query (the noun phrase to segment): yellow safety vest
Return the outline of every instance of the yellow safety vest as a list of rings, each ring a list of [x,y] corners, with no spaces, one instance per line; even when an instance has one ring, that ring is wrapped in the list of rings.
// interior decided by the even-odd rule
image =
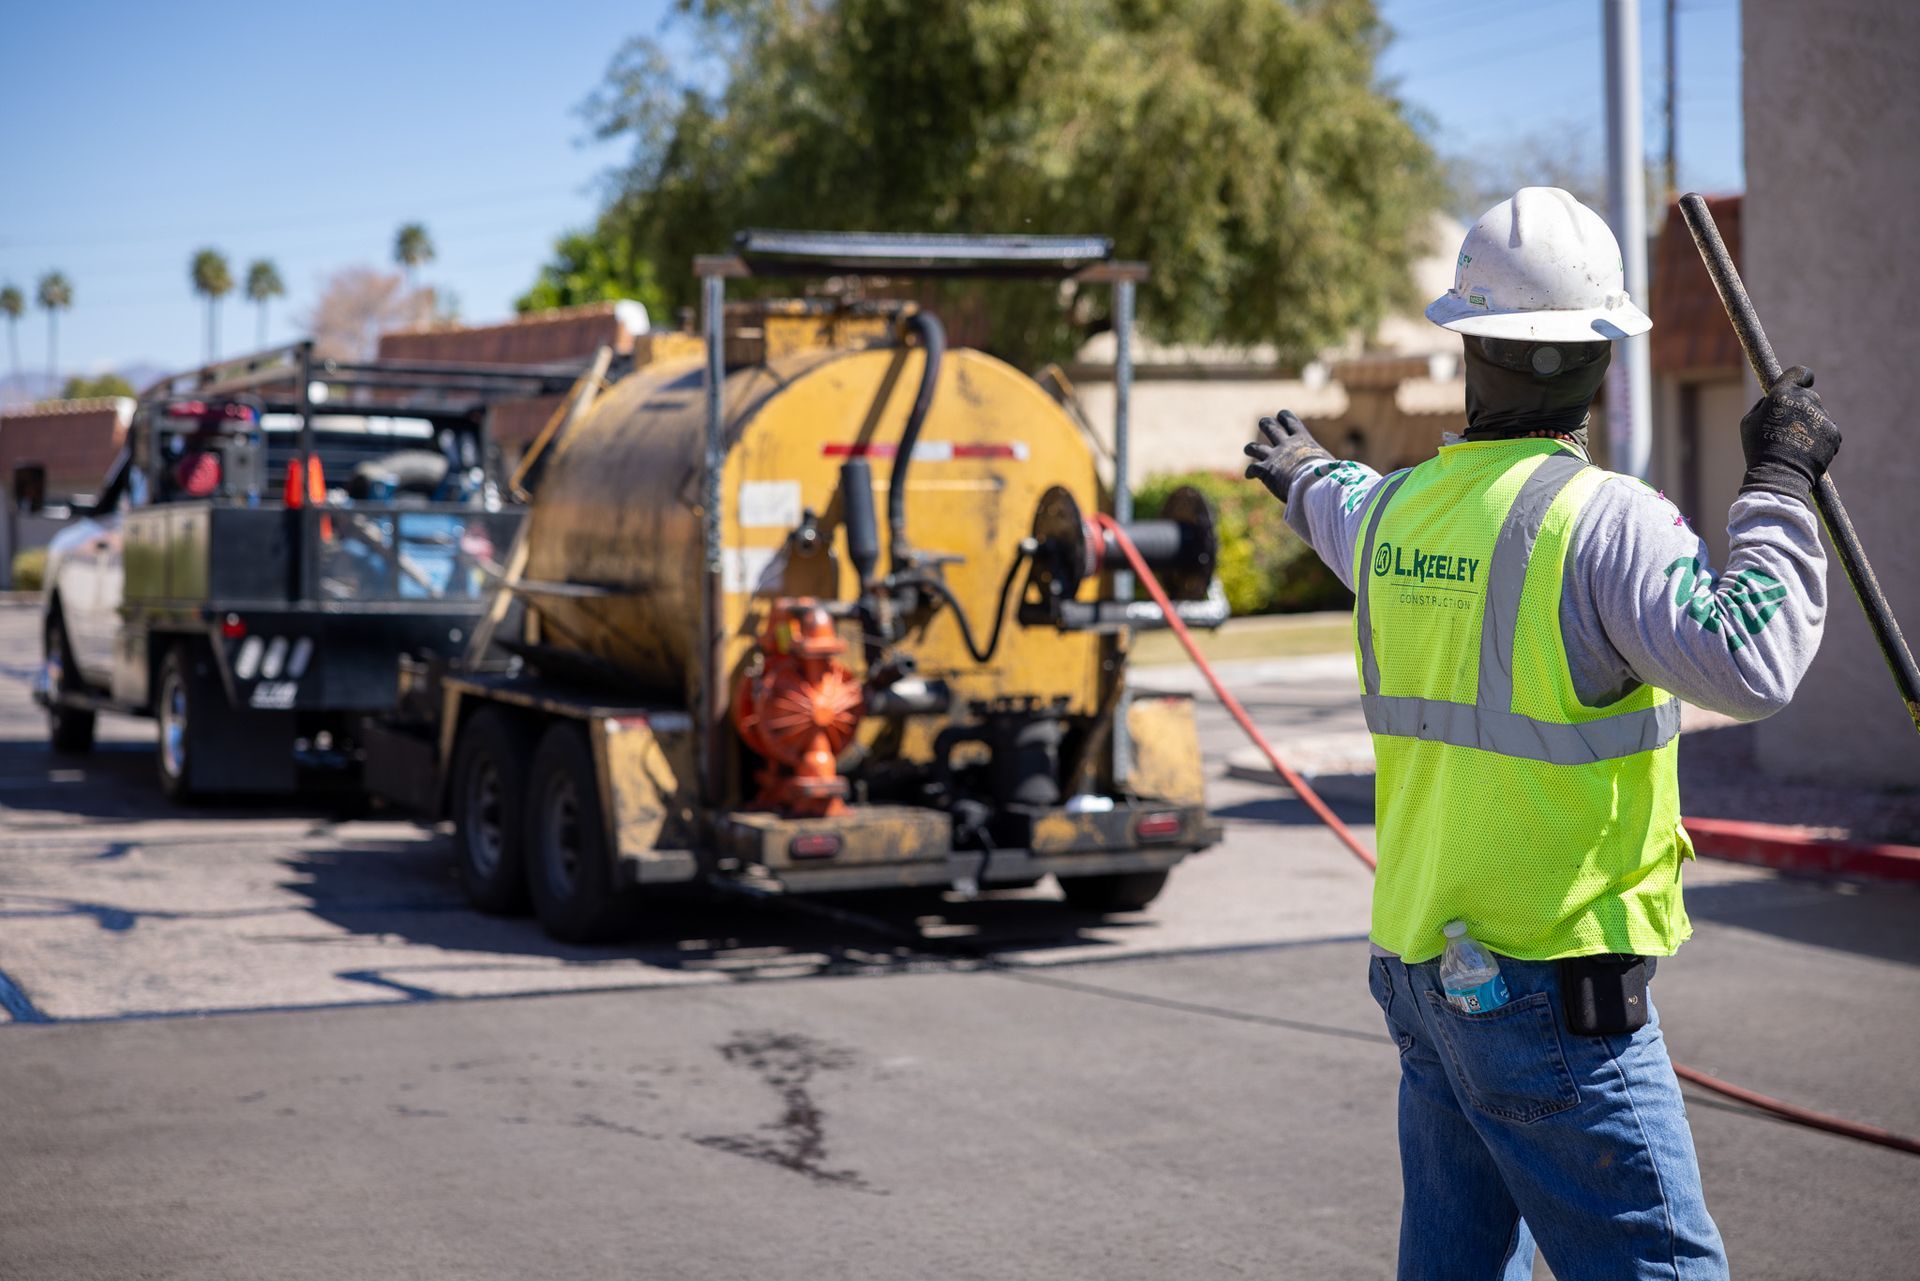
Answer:
[[[1679,704],[1667,692],[1643,685],[1603,708],[1585,706],[1576,696],[1558,623],[1567,553],[1579,511],[1610,475],[1549,439],[1451,444],[1426,463],[1388,477],[1371,493],[1354,564],[1356,641],[1365,715],[1375,745],[1378,864],[1370,937],[1410,963],[1443,951],[1442,926],[1457,917],[1495,953],[1533,960],[1603,953],[1671,954],[1692,932],[1681,901],[1680,866],[1693,850],[1680,822],[1676,768]]]

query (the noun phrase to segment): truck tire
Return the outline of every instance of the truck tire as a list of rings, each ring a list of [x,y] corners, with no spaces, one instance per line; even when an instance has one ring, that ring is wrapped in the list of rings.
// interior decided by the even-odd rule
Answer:
[[[192,659],[188,642],[178,642],[169,648],[161,663],[154,708],[157,727],[156,772],[162,792],[172,801],[183,803],[196,799],[200,794],[191,781],[191,757],[194,724],[205,709],[192,668]]]
[[[537,918],[548,936],[561,942],[584,943],[615,939],[627,929],[634,914],[636,895],[616,888],[614,863],[608,842],[597,772],[583,725],[573,720],[559,720],[547,729],[534,753],[526,804],[526,854],[528,882]]]
[[[530,753],[525,742],[526,730],[498,707],[483,707],[462,725],[452,764],[450,786],[456,869],[468,901],[479,911],[497,915],[524,915],[529,906],[525,851],[526,825],[524,815]]]
[[[1066,903],[1079,910],[1103,914],[1137,911],[1144,909],[1161,893],[1168,879],[1169,871],[1141,872],[1058,878]]]
[[[95,740],[96,717],[94,712],[60,705],[58,700],[77,685],[77,675],[57,600],[49,609],[44,631],[46,660],[58,664],[58,673],[50,690],[51,704],[48,708],[49,738],[52,749],[60,754],[83,754],[91,751]]]

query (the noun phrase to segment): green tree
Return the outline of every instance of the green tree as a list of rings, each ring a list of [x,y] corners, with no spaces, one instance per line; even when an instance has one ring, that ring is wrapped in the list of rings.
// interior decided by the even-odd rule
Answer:
[[[629,141],[632,155],[591,235],[608,263],[649,263],[668,308],[695,302],[691,257],[724,248],[725,233],[746,226],[965,232],[1109,233],[1120,255],[1148,260],[1155,272],[1141,293],[1141,324],[1159,338],[1275,346],[1302,358],[1407,299],[1408,265],[1445,193],[1438,166],[1409,111],[1375,76],[1385,32],[1370,0],[680,0],[679,14],[720,58],[724,74],[684,76],[651,40],[630,40],[581,110],[597,137]],[[1106,290],[1068,291],[1007,284],[985,292],[994,348],[1020,363],[1061,356],[1108,324]],[[528,299],[585,260],[564,241]]]
[[[126,379],[116,373],[109,372],[92,378],[76,375],[67,379],[60,393],[60,399],[71,400],[111,397],[137,397],[137,391]]]
[[[253,262],[248,269],[245,285],[245,293],[248,300],[256,304],[258,311],[257,345],[263,349],[267,343],[268,309],[271,299],[285,296],[285,285],[275,264],[269,260],[261,259]]]
[[[10,356],[10,372],[17,377],[19,373],[19,362],[17,332],[18,321],[25,309],[24,293],[16,286],[10,283],[0,288],[0,315],[4,315],[7,321]]]
[[[36,302],[47,313],[49,328],[49,343],[48,354],[50,378],[57,378],[57,316],[60,311],[71,307],[73,299],[73,288],[69,280],[60,271],[52,271],[43,276],[38,283],[36,294]]]
[[[203,248],[195,253],[190,263],[190,281],[194,292],[205,298],[207,303],[207,361],[218,358],[218,310],[220,302],[235,286],[227,258],[214,248]]]
[[[635,298],[653,310],[665,307],[665,299],[656,280],[652,263],[637,251],[634,242],[617,220],[604,221],[600,232],[571,232],[556,239],[552,259],[542,267],[533,287],[514,302],[517,310],[523,313],[603,301]]]
[[[424,224],[415,222],[402,225],[396,233],[393,253],[396,264],[401,265],[409,291],[415,289],[415,277],[418,266],[434,260],[437,251]]]

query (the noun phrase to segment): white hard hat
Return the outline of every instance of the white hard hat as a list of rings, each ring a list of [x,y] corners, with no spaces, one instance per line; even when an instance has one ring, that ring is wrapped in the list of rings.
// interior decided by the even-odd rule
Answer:
[[[1620,246],[1604,220],[1562,188],[1527,186],[1483,214],[1466,235],[1457,261],[1454,287],[1427,307],[1425,316],[1444,328],[1467,335],[1546,342],[1597,342],[1640,334],[1651,328],[1651,319],[1627,296]]]

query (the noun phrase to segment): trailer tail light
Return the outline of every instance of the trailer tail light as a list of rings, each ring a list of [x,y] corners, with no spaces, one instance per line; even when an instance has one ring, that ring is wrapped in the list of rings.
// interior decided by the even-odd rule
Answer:
[[[821,859],[835,857],[842,849],[842,838],[836,833],[807,833],[797,835],[790,840],[788,852],[792,859]]]
[[[222,637],[230,640],[243,638],[247,633],[247,627],[244,621],[236,614],[228,613],[223,618],[220,627]]]
[[[1159,812],[1143,815],[1135,822],[1134,829],[1135,838],[1142,843],[1169,840],[1179,836],[1183,828],[1182,817],[1176,812]]]

